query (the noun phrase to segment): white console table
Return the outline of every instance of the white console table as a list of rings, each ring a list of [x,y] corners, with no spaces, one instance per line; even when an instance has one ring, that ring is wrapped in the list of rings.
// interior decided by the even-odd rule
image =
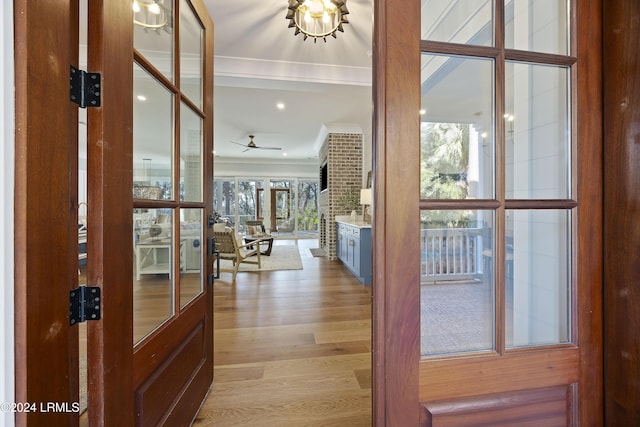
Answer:
[[[171,251],[172,241],[169,239],[147,239],[136,244],[136,274],[137,280],[140,280],[141,276],[147,274],[169,274],[169,278],[172,276],[171,261]],[[180,241],[180,252],[179,256],[180,262],[180,270],[184,271],[185,266],[184,245],[184,240]]]

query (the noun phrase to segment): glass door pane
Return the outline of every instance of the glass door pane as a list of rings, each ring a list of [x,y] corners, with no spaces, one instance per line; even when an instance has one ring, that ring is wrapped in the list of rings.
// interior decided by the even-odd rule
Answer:
[[[564,55],[568,55],[570,51],[569,28],[570,0],[543,0],[525,1],[505,0],[505,48]]]
[[[262,199],[262,188],[264,184],[262,180],[246,178],[240,178],[238,181],[238,189],[237,193],[238,201],[238,232],[246,232],[246,221],[257,220],[262,220],[260,213],[263,208]]]
[[[180,209],[180,261],[181,265],[180,282],[180,307],[182,308],[197,296],[203,292],[203,277],[202,273],[203,269],[203,254],[202,250],[204,238],[203,235],[203,209]]]
[[[421,251],[420,293],[421,303],[421,355],[427,356],[494,349],[495,323],[495,284],[493,275],[495,258],[494,243],[494,211],[431,210],[422,212],[420,233]]]
[[[461,1],[441,0],[422,0],[422,17],[421,21],[422,27],[421,32],[423,40],[428,40],[455,43],[488,46],[492,46],[494,42],[494,36],[493,32],[494,24],[493,0],[465,0]]]
[[[512,199],[570,199],[571,184],[570,175],[571,170],[570,93],[570,72],[568,67],[529,64],[507,61],[505,65],[505,129],[506,197]]]
[[[504,272],[506,284],[506,342],[507,348],[564,343],[570,341],[571,331],[570,317],[571,311],[571,272],[570,268],[571,250],[571,214],[569,210],[507,210],[506,232],[505,241],[506,255]]]
[[[197,202],[202,202],[203,198],[202,187],[203,171],[202,167],[203,157],[203,127],[201,117],[185,104],[181,102],[180,131],[180,198],[181,201]]]
[[[173,80],[174,58],[174,24],[173,20],[174,14],[173,0],[133,0],[134,48],[142,55],[169,80]]]
[[[271,180],[271,228],[279,232],[292,233],[295,228],[295,219],[292,215],[292,211],[295,207],[293,190],[295,186],[293,182],[288,180]]]
[[[198,108],[202,108],[202,81],[204,57],[203,52],[203,40],[204,30],[200,22],[186,0],[181,0],[180,5],[180,86],[181,92],[187,96]]]
[[[133,195],[134,199],[173,200],[173,150],[174,142],[173,131],[174,121],[173,94],[150,74],[134,62],[134,85],[133,150],[134,182]]]
[[[133,284],[134,306],[134,345],[154,330],[173,315],[174,311],[173,270],[175,256],[174,251],[173,214],[171,209],[134,209],[133,217],[134,229],[133,245],[134,249],[134,277]]]
[[[466,58],[462,57],[422,54],[421,152],[421,199],[473,199],[494,197],[493,101],[494,95],[494,61],[489,59]]]
[[[319,180],[302,180],[301,178],[298,183],[297,225],[298,233],[319,233],[318,216]]]
[[[214,200],[213,204],[214,210],[218,218],[218,222],[225,222],[229,224],[233,224],[235,220],[235,206],[236,208],[235,198],[236,188],[235,183],[235,179],[231,178],[214,179],[213,201]]]

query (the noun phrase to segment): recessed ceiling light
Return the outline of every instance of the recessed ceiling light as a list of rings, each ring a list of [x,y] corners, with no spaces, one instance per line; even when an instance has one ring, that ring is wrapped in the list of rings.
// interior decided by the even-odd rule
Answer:
[[[278,102],[280,103],[276,103],[278,104],[276,105],[279,110],[283,110],[285,108],[285,104],[281,102]]]
[[[148,99],[143,95],[138,95],[137,98],[140,101],[145,101]]]
[[[421,114],[419,115],[425,115],[426,113],[426,109],[420,109],[419,113]]]
[[[283,156],[287,156],[287,153],[285,152],[284,151]]]

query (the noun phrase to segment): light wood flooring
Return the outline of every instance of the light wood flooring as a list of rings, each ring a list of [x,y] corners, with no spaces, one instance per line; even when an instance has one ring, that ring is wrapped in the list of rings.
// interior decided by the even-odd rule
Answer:
[[[251,273],[239,273],[235,284],[230,283],[231,273],[223,274],[214,287],[214,384],[195,421],[194,426],[238,427],[245,426],[329,426],[354,427],[371,425],[371,292],[351,275],[340,262],[312,257],[308,249],[319,246],[317,239],[303,240],[278,240],[275,244],[298,244],[303,262],[304,270]]]

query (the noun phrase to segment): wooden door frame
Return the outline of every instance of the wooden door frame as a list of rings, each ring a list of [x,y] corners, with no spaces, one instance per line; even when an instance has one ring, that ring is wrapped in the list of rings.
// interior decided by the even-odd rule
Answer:
[[[419,239],[414,237],[419,224],[419,206],[417,197],[406,197],[419,194],[418,180],[414,179],[419,173],[419,144],[406,144],[406,141],[419,141],[420,77],[420,59],[419,30],[420,1],[374,0],[373,74],[374,123],[373,134],[373,155],[374,167],[373,188],[375,205],[372,217],[373,259],[373,304],[372,308],[373,346],[373,421],[375,426],[419,426],[418,378],[419,346],[419,306],[414,302],[419,300],[419,257],[406,254],[419,254]],[[400,150],[395,145],[405,141]]]
[[[133,73],[133,34],[131,5],[128,1],[94,0],[88,2],[88,71],[102,73],[102,94],[101,107],[88,110],[87,165],[89,220],[87,228],[88,242],[87,280],[89,285],[100,287],[102,292],[102,319],[87,325],[89,416],[90,425],[133,426],[133,398],[129,391],[133,390],[133,320],[129,313],[133,313],[132,263],[122,263],[115,254],[121,253],[122,248],[131,247],[131,236],[119,231],[132,229],[132,202],[121,204],[122,194],[132,193],[133,183],[131,152],[132,148],[133,104],[131,92]],[[92,349],[120,349],[120,351],[92,351]]]
[[[35,403],[37,412],[16,412],[16,425],[72,425],[78,422],[78,413],[41,412],[38,405],[48,402],[78,402],[78,328],[69,326],[69,290],[77,286],[77,173],[69,173],[77,170],[77,108],[69,99],[69,65],[78,65],[78,1],[37,2],[14,0],[15,51],[15,173],[14,218],[15,284],[15,401]]]
[[[574,244],[578,254],[576,272],[579,279],[575,281],[583,292],[578,299],[577,312],[573,316],[577,331],[577,342],[580,351],[578,419],[581,425],[602,425],[604,421],[603,390],[604,379],[603,374],[604,357],[603,352],[603,300],[604,280],[603,211],[604,191],[602,178],[604,174],[603,163],[603,102],[602,75],[603,12],[604,0],[574,0],[573,5],[577,10],[576,28],[577,40],[572,40],[576,45],[578,65],[577,87],[574,91],[574,105],[581,110],[579,117],[587,119],[578,122],[575,131],[578,140],[577,173],[574,173],[577,197],[580,204],[577,240]],[[577,295],[579,289],[573,289]]]
[[[638,366],[640,362],[640,350],[637,345],[637,329],[640,324],[640,315],[637,308],[640,296],[638,285],[638,248],[640,244],[640,235],[636,224],[639,205],[637,196],[640,191],[640,146],[638,142],[637,125],[640,114],[640,63],[637,59],[638,42],[637,33],[630,30],[637,27],[640,5],[636,0],[617,0],[606,3],[603,13],[605,49],[603,53],[604,131],[605,146],[604,165],[606,173],[604,177],[605,196],[604,203],[605,231],[604,235],[605,261],[605,365],[605,424],[615,426],[637,424],[640,414],[640,388]]]

